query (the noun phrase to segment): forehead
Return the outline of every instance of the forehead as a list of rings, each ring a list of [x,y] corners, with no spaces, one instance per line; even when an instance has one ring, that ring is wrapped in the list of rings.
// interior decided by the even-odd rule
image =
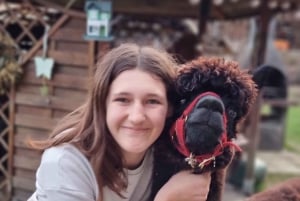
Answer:
[[[158,95],[165,95],[166,93],[166,89],[165,85],[161,79],[157,76],[151,73],[137,69],[131,69],[122,72],[115,78],[111,84],[110,88],[110,92],[116,93],[127,92],[133,93],[138,92],[156,93]]]

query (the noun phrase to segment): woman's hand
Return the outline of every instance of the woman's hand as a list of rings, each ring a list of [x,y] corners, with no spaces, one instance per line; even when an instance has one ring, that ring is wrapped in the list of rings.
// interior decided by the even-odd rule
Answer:
[[[206,201],[209,190],[210,183],[211,179],[211,174],[209,173],[199,174],[200,175],[193,174],[189,171],[181,171],[170,178],[168,182],[160,189],[155,198],[154,201]]]

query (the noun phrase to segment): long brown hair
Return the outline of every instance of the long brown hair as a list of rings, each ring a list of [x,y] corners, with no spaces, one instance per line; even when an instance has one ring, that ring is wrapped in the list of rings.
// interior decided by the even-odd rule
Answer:
[[[134,44],[124,44],[113,49],[103,56],[97,64],[91,86],[92,88],[89,93],[86,102],[76,110],[64,117],[51,134],[49,139],[45,141],[30,143],[36,148],[44,150],[44,149],[64,143],[72,143],[88,158],[94,170],[97,181],[99,186],[100,200],[102,200],[103,194],[102,190],[105,185],[117,193],[121,196],[121,192],[127,185],[127,177],[123,170],[123,160],[120,148],[116,142],[112,137],[107,127],[105,119],[106,115],[106,108],[105,104],[109,89],[112,82],[119,74],[126,70],[137,68],[159,77],[165,85],[169,104],[173,102],[175,70],[176,64],[171,56],[165,52],[149,47],[140,47]]]

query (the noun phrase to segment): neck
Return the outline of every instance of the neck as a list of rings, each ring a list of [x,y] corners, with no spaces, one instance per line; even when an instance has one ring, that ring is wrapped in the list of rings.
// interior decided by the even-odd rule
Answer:
[[[138,168],[141,164],[145,156],[146,151],[142,153],[124,153],[125,157],[124,156],[125,160],[125,168],[131,170]]]

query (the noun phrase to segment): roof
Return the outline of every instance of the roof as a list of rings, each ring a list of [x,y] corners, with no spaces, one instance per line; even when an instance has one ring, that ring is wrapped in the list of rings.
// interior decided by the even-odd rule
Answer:
[[[245,18],[257,15],[263,12],[269,11],[273,14],[280,12],[286,12],[298,9],[300,8],[300,0],[113,0],[113,12],[120,14],[127,14],[141,16],[156,16],[182,18],[198,18],[200,12],[207,12],[210,7],[209,19],[230,20],[240,18]],[[32,0],[32,2],[39,3],[54,4],[62,8],[62,9],[72,1],[68,0]],[[84,12],[84,8],[85,0],[75,0],[71,8],[77,11]],[[12,2],[20,2],[24,0],[9,0]],[[199,5],[203,5],[206,4],[207,8],[200,8]],[[211,3],[208,7],[207,5]]]
[[[98,1],[97,1],[93,0],[95,1],[90,1],[86,4],[85,5],[85,11],[88,11],[86,10],[94,8],[97,9],[102,9],[100,10],[105,11],[110,12],[112,8],[111,3],[107,1],[104,1],[100,3],[102,4],[98,4]]]

